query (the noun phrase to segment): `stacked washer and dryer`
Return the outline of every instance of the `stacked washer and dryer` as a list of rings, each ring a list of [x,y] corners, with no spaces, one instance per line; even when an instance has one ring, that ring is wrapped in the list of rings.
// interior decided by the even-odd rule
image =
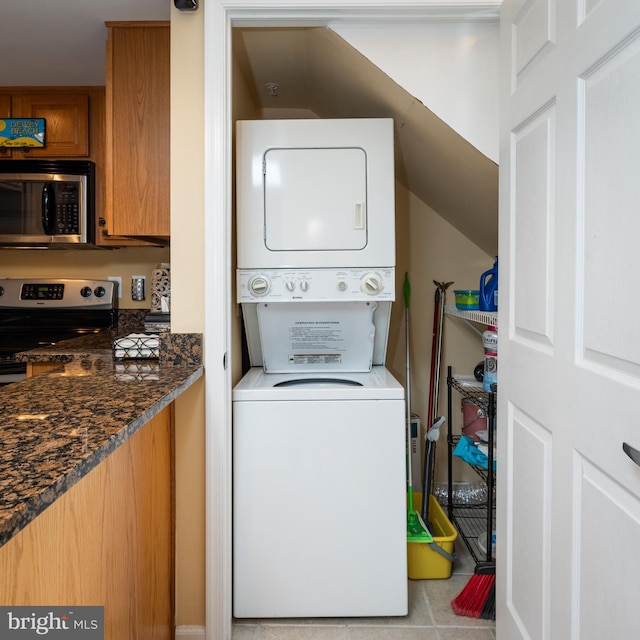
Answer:
[[[242,309],[251,368],[233,390],[233,607],[237,618],[386,616],[407,615],[405,420],[404,389],[384,367],[392,302],[395,297],[395,228],[393,122],[389,119],[241,121],[237,123],[237,296]]]

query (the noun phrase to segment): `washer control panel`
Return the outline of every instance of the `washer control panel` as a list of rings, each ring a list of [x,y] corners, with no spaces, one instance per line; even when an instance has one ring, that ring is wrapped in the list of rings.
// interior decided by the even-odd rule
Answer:
[[[237,299],[238,303],[274,301],[324,301],[395,300],[395,268],[362,269],[283,269],[237,270]]]

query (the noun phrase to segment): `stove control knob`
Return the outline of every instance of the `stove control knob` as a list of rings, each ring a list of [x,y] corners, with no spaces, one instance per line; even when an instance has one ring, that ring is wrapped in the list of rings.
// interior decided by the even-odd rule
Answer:
[[[0,286],[0,296],[4,295],[4,291],[3,287]]]
[[[266,275],[257,275],[250,279],[248,286],[250,293],[255,296],[264,296],[269,292],[271,283],[269,279]]]
[[[383,289],[383,281],[381,277],[376,273],[368,273],[361,279],[361,290],[365,293],[369,295],[376,295],[380,293]]]
[[[91,296],[92,294],[92,289],[88,286],[86,286],[81,288],[80,294],[82,297],[87,298]]]
[[[106,293],[106,289],[102,286],[98,286],[94,291],[95,296],[99,298],[103,297]]]

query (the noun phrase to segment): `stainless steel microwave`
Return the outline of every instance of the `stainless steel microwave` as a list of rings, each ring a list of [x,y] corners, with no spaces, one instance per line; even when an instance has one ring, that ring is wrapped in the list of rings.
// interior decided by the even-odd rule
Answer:
[[[70,247],[94,244],[95,239],[95,164],[89,161],[61,160],[0,160],[0,246],[35,247]]]

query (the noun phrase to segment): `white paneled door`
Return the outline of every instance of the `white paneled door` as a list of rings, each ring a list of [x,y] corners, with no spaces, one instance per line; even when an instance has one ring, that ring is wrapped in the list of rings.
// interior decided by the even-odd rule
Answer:
[[[497,637],[501,640],[623,640],[640,637],[640,468],[623,450],[623,442],[640,451],[640,2],[636,0],[505,0],[501,14],[503,78],[501,143],[499,389]]]

